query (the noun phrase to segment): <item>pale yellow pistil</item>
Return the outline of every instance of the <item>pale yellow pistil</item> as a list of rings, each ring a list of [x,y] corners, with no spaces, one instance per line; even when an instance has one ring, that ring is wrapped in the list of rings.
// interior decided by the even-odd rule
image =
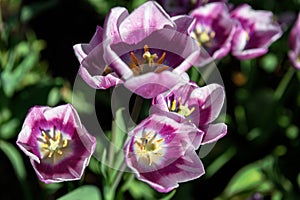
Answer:
[[[148,132],[145,136],[145,137],[140,138],[135,141],[135,145],[137,145],[137,154],[139,157],[146,158],[148,162],[149,166],[151,166],[153,162],[153,161],[157,156],[161,156],[163,155],[159,152],[161,149],[161,144],[164,140],[163,138],[159,139],[156,139],[157,135],[158,134],[152,134],[152,132]],[[149,136],[152,135],[152,137]]]
[[[215,37],[216,33],[208,28],[204,28],[204,29],[199,26],[196,26],[195,30],[193,31],[192,36],[193,37],[197,40],[198,44],[201,46],[211,47],[212,46],[212,42]]]
[[[63,139],[62,136],[61,131],[53,129],[53,133],[52,138],[49,133],[43,130],[42,131],[42,137],[44,137],[40,140],[38,141],[42,142],[41,149],[43,156],[43,158],[47,158],[45,157],[51,158],[55,153],[58,155],[62,155],[63,153],[62,149],[66,148],[68,145],[68,141],[67,139]]]
[[[163,53],[159,59],[157,55],[158,54],[151,54],[149,50],[148,45],[144,45],[144,51],[143,58],[144,62],[140,63],[139,62],[138,58],[135,56],[134,52],[130,52],[130,56],[131,56],[133,62],[130,66],[131,70],[132,70],[135,76],[138,75],[143,72],[144,67],[149,67],[153,68],[153,71],[157,73],[159,73],[163,71],[168,69],[168,66],[162,65],[163,62],[166,56],[166,52],[163,52]]]
[[[182,101],[180,97],[177,102],[177,100],[173,100],[171,103],[171,104],[168,109],[170,110],[168,111],[176,112],[181,115],[185,117],[187,117],[192,114],[195,109],[194,107],[190,108],[189,109],[187,102],[186,104],[182,104]]]

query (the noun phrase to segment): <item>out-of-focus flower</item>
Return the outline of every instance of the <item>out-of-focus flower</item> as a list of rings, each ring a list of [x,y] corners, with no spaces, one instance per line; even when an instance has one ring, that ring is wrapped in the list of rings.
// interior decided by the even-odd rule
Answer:
[[[74,51],[80,63],[79,73],[82,78],[92,87],[96,89],[106,89],[114,86],[123,82],[105,63],[105,60],[103,56],[104,55],[103,50],[103,46],[101,45],[103,41],[103,30],[101,27],[97,26],[96,31],[90,42],[87,44],[78,44],[74,45]],[[99,49],[98,50],[99,54],[96,59],[98,63],[104,63],[101,65],[86,65],[87,63],[82,61],[94,50],[94,48],[98,46],[101,48]]]
[[[210,3],[199,7],[194,10],[190,13],[190,16],[194,17],[196,20],[192,33],[191,32],[192,37],[196,39],[199,45],[205,49],[209,55],[209,58],[218,59],[222,58],[228,54],[231,49],[231,42],[233,35],[235,31],[235,27],[233,22],[229,15],[228,7],[223,3]]]
[[[300,69],[300,14],[299,12],[298,17],[292,29],[291,30],[289,38],[289,42],[290,50],[288,53],[288,54],[290,61],[292,64],[296,69]]]
[[[137,125],[128,135],[124,148],[126,164],[135,174],[138,179],[147,183],[160,192],[168,192],[177,187],[179,182],[185,182],[199,177],[204,174],[204,168],[192,144],[192,140],[199,135],[201,140],[202,134],[190,123],[179,123],[172,119],[165,116],[155,115],[150,115],[150,116]]]
[[[204,132],[204,136],[201,144],[212,143],[216,141],[222,137],[227,133],[227,127],[225,123],[221,123],[211,124],[218,116],[223,106],[225,95],[224,88],[217,84],[211,84],[203,87],[199,87],[194,83],[188,83],[190,84],[180,85],[175,89],[168,92],[160,95],[153,99],[152,104],[151,113],[161,113],[167,116],[172,116],[172,118],[179,122],[189,121],[195,124],[198,128]],[[200,140],[195,140],[193,145],[197,148],[200,144],[196,143]]]
[[[257,10],[253,10],[248,4],[244,4],[234,9],[231,13],[231,17],[236,20],[236,31],[233,38],[232,43],[232,54],[236,57],[241,60],[254,58],[258,57],[267,53],[270,45],[279,38],[281,37],[282,33],[281,27],[275,20],[272,11]]]
[[[173,16],[181,14],[186,14],[190,12],[193,9],[200,6],[204,5],[208,3],[215,2],[227,2],[227,0],[159,0],[156,2],[159,2],[166,11],[172,16]]]
[[[30,159],[30,161],[39,179],[46,183],[60,182],[80,179],[86,166],[88,165],[90,158],[94,151],[96,146],[96,139],[91,135],[87,131],[81,123],[78,114],[72,105],[68,104],[52,108],[48,107],[38,107],[38,106],[31,108],[25,120],[21,131],[18,136],[17,144],[20,148]]]
[[[190,67],[197,62],[200,54],[200,49],[194,40],[187,34],[193,22],[193,18],[186,16],[178,16],[171,18],[156,2],[150,1],[145,3],[129,14],[125,8],[118,7],[112,9],[106,18],[103,31],[103,43],[95,47],[85,58],[82,63],[87,73],[92,74],[98,68],[108,72],[113,72],[124,81],[124,86],[137,94],[147,98],[151,98],[167,90],[179,82],[187,79],[179,76]],[[99,81],[95,77],[93,81]],[[86,79],[90,79],[89,75]]]

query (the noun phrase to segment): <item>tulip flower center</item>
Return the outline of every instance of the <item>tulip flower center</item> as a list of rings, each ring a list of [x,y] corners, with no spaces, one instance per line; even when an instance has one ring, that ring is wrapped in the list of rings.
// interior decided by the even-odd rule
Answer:
[[[145,136],[140,138],[135,141],[135,146],[134,146],[136,154],[138,155],[138,160],[141,159],[146,159],[147,161],[149,166],[151,166],[153,162],[157,162],[157,159],[162,156],[162,151],[161,147],[163,142],[164,142],[164,139],[162,138],[157,139],[157,133],[153,134],[152,132],[148,132]]]
[[[182,102],[182,98],[180,96],[177,101],[176,99],[170,100],[169,98],[168,102],[167,100],[168,106],[169,111],[178,113],[179,114],[185,117],[187,117],[192,114],[195,109],[194,107],[190,108],[189,107],[187,103],[183,104]]]
[[[212,42],[216,35],[214,31],[209,28],[204,26],[196,25],[195,29],[194,30],[191,34],[192,37],[196,39],[199,45],[199,46],[212,47]]]
[[[62,150],[66,148],[68,145],[68,139],[63,138],[62,134],[60,130],[56,130],[55,126],[53,129],[49,130],[41,130],[41,137],[37,140],[41,143],[40,147],[42,155],[42,158],[51,158],[55,155],[61,156],[63,153],[63,151]]]
[[[130,65],[130,67],[134,74],[136,76],[144,73],[151,72],[159,73],[168,69],[170,68],[162,63],[164,62],[166,56],[166,52],[163,52],[161,56],[159,58],[157,54],[151,54],[149,50],[148,45],[144,45],[144,52],[142,56],[142,62],[139,62],[139,60],[136,56],[134,52],[130,52],[130,55],[133,62]]]

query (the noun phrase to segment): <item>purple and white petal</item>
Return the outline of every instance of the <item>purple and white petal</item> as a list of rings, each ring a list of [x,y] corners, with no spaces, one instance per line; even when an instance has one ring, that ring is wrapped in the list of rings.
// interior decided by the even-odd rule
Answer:
[[[136,9],[127,17],[122,21],[119,27],[120,34],[123,41],[129,44],[135,44],[139,42],[151,34],[153,31],[167,27],[172,28],[176,30],[176,24],[172,21],[170,17],[163,9],[159,4],[153,1],[148,1],[140,6]]]
[[[223,123],[218,123],[216,124],[211,124],[201,127],[201,131],[202,129],[204,133],[205,133],[201,144],[205,144],[212,143],[217,141],[221,138],[225,136],[227,133],[227,125]]]
[[[29,156],[31,164],[40,180],[47,183],[75,180],[80,179],[85,168],[88,164],[91,156],[95,150],[96,144],[96,139],[91,135],[87,131],[81,123],[78,114],[72,105],[68,104],[52,108],[50,107],[34,107],[29,111],[17,140],[17,144],[24,153]]]

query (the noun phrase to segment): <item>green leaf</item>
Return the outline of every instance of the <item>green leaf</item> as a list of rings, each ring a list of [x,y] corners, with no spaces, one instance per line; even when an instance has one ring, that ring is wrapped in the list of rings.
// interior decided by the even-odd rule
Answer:
[[[38,56],[37,55],[33,53],[34,54],[30,54],[14,69],[16,70],[11,71],[10,67],[5,68],[5,69],[1,75],[3,87],[3,89],[6,95],[10,97],[10,95],[11,97],[18,86],[19,88],[19,83],[21,82],[23,78],[28,72],[30,70],[34,67],[38,60]]]
[[[107,178],[107,168],[108,170],[107,165],[106,157],[107,155],[107,150],[105,149],[104,148],[101,160],[101,168],[100,170],[102,174],[105,179]]]
[[[49,93],[48,96],[47,105],[52,106],[54,106],[58,104],[61,99],[61,96],[59,88],[55,88],[57,87],[53,88],[52,88]]]
[[[162,198],[159,199],[162,200],[168,200],[173,199],[171,198],[175,195],[176,191],[177,190],[174,190]]]
[[[228,185],[225,190],[225,195],[226,197],[230,197],[239,193],[246,191],[253,190],[264,183],[265,178],[258,164],[254,163],[246,166],[238,171],[233,177],[228,184]]]
[[[57,199],[60,200],[101,200],[101,194],[99,190],[96,186],[89,185],[85,185],[78,188],[59,198]]]
[[[155,199],[154,196],[154,191],[150,186],[143,182],[139,181],[138,181],[135,179],[133,179],[130,184],[130,187],[128,189],[130,193],[134,199]]]
[[[17,119],[13,119],[9,120],[9,121],[5,123],[0,126],[0,138],[2,139],[6,139],[4,140],[10,139],[16,136],[17,132],[16,132],[18,125],[19,127],[20,121]]]
[[[113,128],[114,128],[113,133],[114,141],[113,141],[115,145],[118,149],[122,149],[124,141],[124,137],[126,136],[126,125],[123,118],[123,111],[126,110],[122,107],[123,108],[119,108],[116,112],[116,117],[115,122]]]
[[[0,140],[0,148],[6,155],[10,161],[13,167],[16,174],[16,175],[20,181],[24,181],[26,178],[26,174],[25,167],[23,162],[22,157],[18,150],[15,147],[15,146],[9,143],[2,140]]]

